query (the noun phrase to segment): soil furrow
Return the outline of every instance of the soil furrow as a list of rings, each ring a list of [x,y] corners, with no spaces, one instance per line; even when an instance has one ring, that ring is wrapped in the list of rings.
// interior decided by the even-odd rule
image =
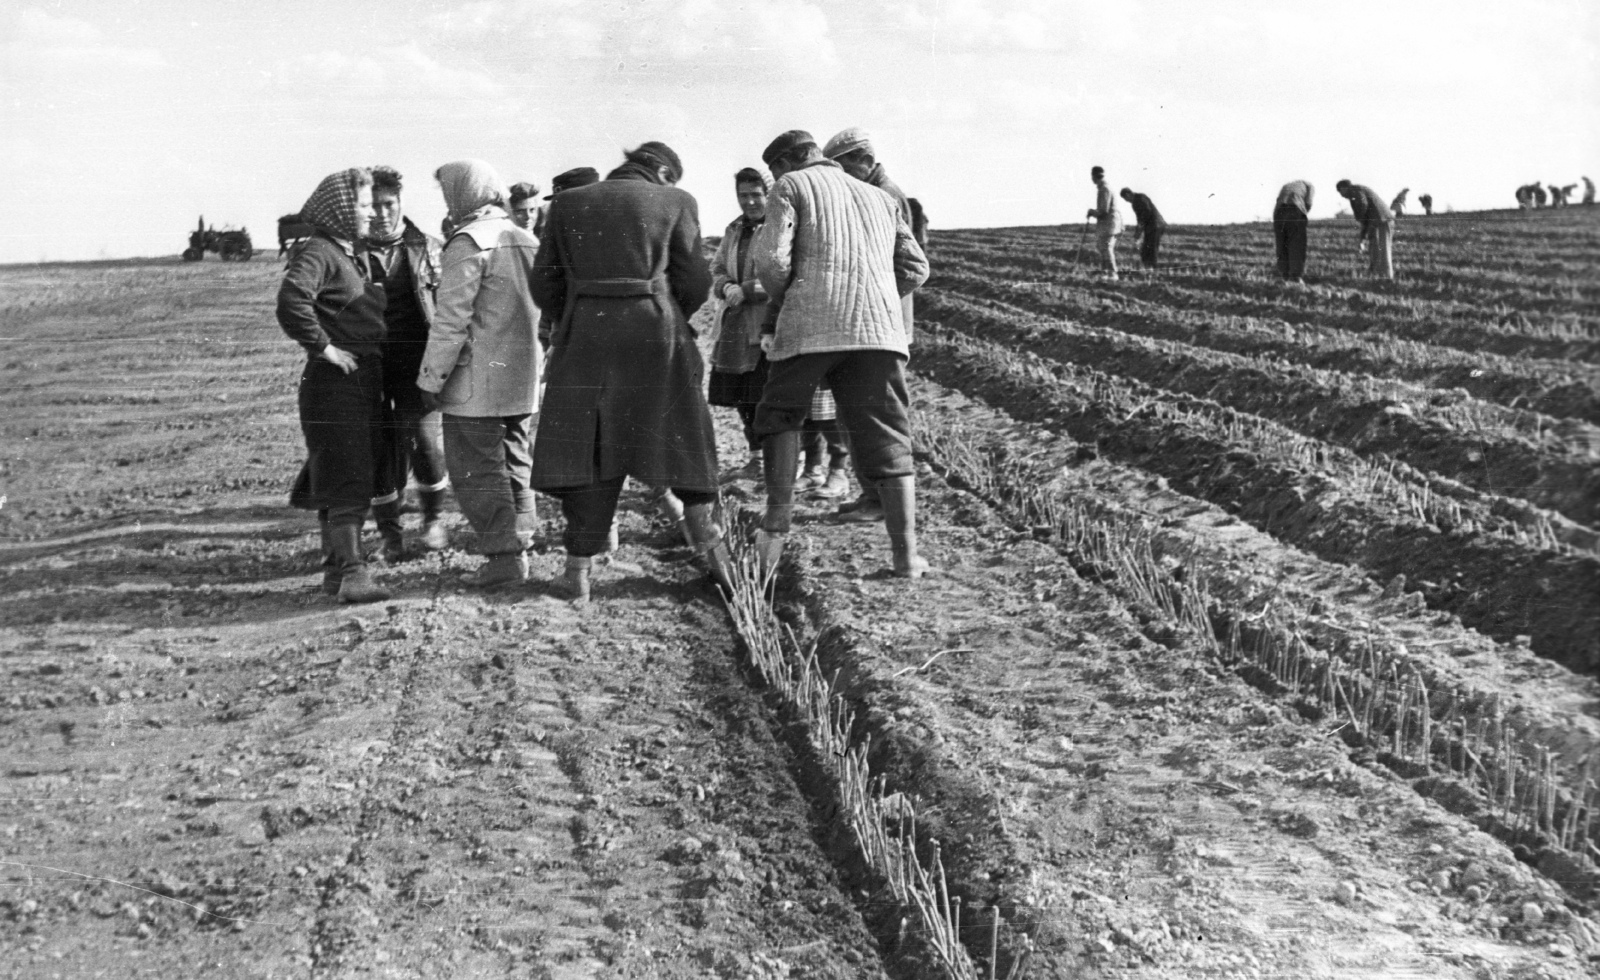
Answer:
[[[1069,319],[1147,337],[1251,357],[1269,357],[1324,370],[1402,380],[1434,389],[1460,389],[1479,399],[1510,407],[1522,407],[1553,417],[1600,422],[1600,372],[1565,361],[1518,359],[1312,325],[1292,325],[1282,319],[1194,309],[1183,302],[1184,296],[1148,296],[1144,288],[1138,298],[1110,299],[1097,293],[1060,284],[1011,282],[1004,267],[962,264],[941,267],[937,287],[979,299],[996,299],[1036,314]]]
[[[1320,472],[1292,458],[1275,458],[1267,440],[1247,450],[1187,406],[1162,406],[1155,394],[1129,390],[1118,396],[1102,375],[1060,364],[1029,360],[989,344],[952,337],[931,326],[919,333],[917,372],[1000,407],[1019,419],[1094,445],[1112,457],[1168,479],[1181,490],[1220,505],[1268,533],[1330,561],[1358,566],[1386,581],[1402,573],[1421,588],[1429,606],[1453,612],[1474,628],[1503,640],[1529,635],[1534,650],[1575,670],[1594,672],[1600,659],[1600,563],[1594,556],[1531,548],[1460,525],[1444,528],[1384,507],[1325,458]]]
[[[1600,520],[1600,466],[1600,432],[1585,424],[1572,443],[1555,437],[1556,420],[1401,383],[1276,364],[1059,320],[1042,321],[997,301],[972,302],[937,290],[925,290],[921,308],[947,327],[1071,363],[1084,364],[1163,389],[1214,400],[1365,454],[1382,454],[1494,494],[1525,499],[1588,526]]]
[[[874,770],[916,790],[920,825],[943,841],[952,894],[963,897],[963,937],[985,967],[992,908],[1002,917],[1000,976],[1031,946],[1031,975],[1072,975],[1100,971],[1129,976],[1324,975],[1327,962],[1340,959],[1342,976],[1472,976],[1477,963],[1529,964],[1528,953],[1504,944],[1492,909],[1462,903],[1458,891],[1488,872],[1506,892],[1559,902],[1559,891],[1514,860],[1507,848],[1396,782],[1379,766],[1360,768],[1313,726],[1292,722],[1243,682],[1213,673],[1198,650],[1157,645],[1100,589],[1081,580],[1054,550],[995,521],[982,504],[923,475],[923,520],[941,576],[912,586],[863,573],[868,555],[883,548],[882,529],[809,524],[795,552],[795,578],[780,580],[780,612],[788,602],[808,635],[826,634],[819,653],[859,705],[858,718],[874,734]],[[1358,820],[1372,829],[1351,851],[1325,835]],[[1443,869],[1452,884],[1439,894],[1410,887]],[[1407,933],[1451,935],[1448,953]],[[1341,883],[1359,877],[1352,906],[1340,905]],[[901,613],[890,621],[873,614],[888,603]]]
[[[1100,582],[1132,608],[1154,640],[1171,643],[1177,630],[1208,646],[1246,680],[1283,699],[1285,708],[1317,720],[1339,722],[1346,743],[1407,775],[1424,795],[1448,798],[1453,809],[1509,843],[1580,900],[1595,900],[1600,874],[1588,855],[1600,838],[1558,832],[1600,803],[1600,796],[1585,785],[1600,739],[1597,687],[1518,648],[1499,647],[1448,617],[1432,613],[1400,583],[1380,590],[1355,570],[1318,561],[1237,522],[1217,509],[1166,489],[1163,481],[1096,460],[1082,460],[1070,439],[1046,439],[993,409],[919,378],[918,445],[942,471],[1039,535],[1050,533],[1079,573]],[[1546,785],[1558,818],[1548,821],[1544,804],[1500,797],[1500,788],[1513,783]],[[1398,665],[1415,683],[1384,688],[1381,664]],[[1500,696],[1508,668],[1518,676],[1516,696],[1508,702]],[[1388,699],[1382,710],[1354,710],[1363,697]]]

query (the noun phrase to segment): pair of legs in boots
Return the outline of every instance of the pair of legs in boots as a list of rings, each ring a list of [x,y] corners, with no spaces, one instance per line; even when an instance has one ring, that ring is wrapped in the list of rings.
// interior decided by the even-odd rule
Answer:
[[[756,430],[763,435],[767,506],[757,544],[764,573],[775,568],[791,524],[798,455],[804,421],[814,389],[823,382],[831,387],[863,487],[875,491],[889,534],[895,575],[917,579],[929,570],[917,545],[914,466],[903,355],[883,349],[804,354],[772,363],[763,398],[757,410]]]
[[[472,417],[443,414],[442,425],[445,460],[458,505],[477,537],[477,550],[489,559],[483,566],[462,578],[465,585],[484,588],[524,583],[528,575],[527,549],[531,542],[536,516],[535,494],[530,486],[533,415]]]
[[[566,524],[563,539],[567,554],[566,567],[559,583],[566,596],[576,602],[587,601],[590,595],[590,579],[595,558],[607,551],[617,504],[627,477],[617,477],[586,486],[557,489],[549,492],[560,499]],[[715,517],[716,494],[712,491],[673,488],[659,496],[658,504],[663,514],[676,519],[686,541],[703,557],[719,586],[731,591],[730,556]]]
[[[345,505],[319,509],[318,516],[321,534],[322,562],[324,573],[321,589],[324,594],[336,596],[342,603],[363,603],[387,600],[390,594],[374,583],[361,548],[360,535],[367,508],[361,505]]]
[[[448,535],[441,521],[445,492],[450,484],[446,466],[441,413],[428,411],[420,399],[390,394],[377,430],[374,449],[378,469],[372,511],[382,542],[381,556],[390,563],[401,560],[405,553],[401,522],[401,504],[409,476],[414,475],[418,484],[422,513],[421,544],[425,550],[436,551],[449,547]]]

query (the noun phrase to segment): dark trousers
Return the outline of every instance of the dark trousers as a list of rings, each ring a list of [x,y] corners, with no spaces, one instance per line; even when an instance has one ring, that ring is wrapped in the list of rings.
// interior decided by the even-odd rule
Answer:
[[[357,368],[348,374],[321,357],[310,359],[301,376],[298,394],[300,420],[308,457],[290,495],[291,506],[326,512],[326,520],[333,525],[352,524],[359,527],[364,521],[374,492],[374,430],[380,416],[383,378],[381,358],[373,355],[357,357]]]
[[[864,350],[800,355],[773,363],[757,413],[756,431],[764,437],[765,475],[768,507],[762,527],[769,532],[787,533],[792,513],[798,443],[815,389],[824,382],[831,388],[851,452],[855,454],[857,474],[864,486],[914,473],[909,412],[909,398],[904,376],[905,356],[886,350]]]
[[[849,462],[849,449],[844,429],[837,419],[821,421],[807,418],[804,424],[803,442],[805,457],[805,465],[808,470],[822,467],[825,455],[829,469],[844,469]]]
[[[535,496],[530,484],[531,468],[530,415],[495,417],[468,417],[443,414],[442,424],[445,459],[459,508],[477,535],[479,553],[491,555],[523,552],[530,543],[536,511]]]
[[[1275,207],[1273,222],[1278,268],[1280,277],[1297,280],[1303,278],[1306,261],[1308,220],[1306,212],[1293,204],[1281,203]]]
[[[418,396],[414,397],[407,393],[390,392],[386,397],[376,434],[375,454],[378,471],[375,479],[374,502],[379,503],[403,494],[410,475],[414,474],[421,490],[443,490],[448,484],[441,413],[429,411]]]
[[[563,542],[568,555],[575,557],[591,557],[604,551],[626,477],[617,477],[588,486],[557,489],[549,492],[560,499],[565,523]],[[714,492],[674,488],[673,492],[687,507],[714,502]]]
[[[873,481],[914,474],[908,392],[904,376],[905,356],[887,350],[858,350],[800,355],[772,363],[762,399],[756,410],[755,431],[763,437],[776,433],[803,430],[815,389],[825,382],[833,393],[838,409],[838,419],[846,432],[861,475]]]
[[[1155,269],[1157,265],[1159,248],[1165,233],[1165,228],[1148,229],[1144,232],[1141,249],[1141,264],[1146,268]]]
[[[747,442],[748,447],[753,454],[761,449],[761,441],[754,428],[756,409],[755,404],[740,404],[736,409],[741,420],[743,434]]]

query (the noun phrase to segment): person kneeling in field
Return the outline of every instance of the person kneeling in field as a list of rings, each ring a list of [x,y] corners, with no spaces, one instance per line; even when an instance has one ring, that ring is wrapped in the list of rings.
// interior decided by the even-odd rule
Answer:
[[[904,370],[909,350],[901,299],[928,279],[928,261],[894,200],[883,192],[851,177],[836,163],[826,158],[810,133],[793,129],[778,136],[762,154],[776,179],[765,222],[755,241],[756,273],[779,313],[764,329],[762,344],[770,362],[769,375],[756,414],[755,429],[762,437],[768,503],[756,543],[764,574],[776,568],[791,523],[800,435],[816,387],[825,382],[832,390],[863,480],[871,480],[882,502],[897,575],[916,579],[929,569],[918,551],[915,518],[915,485],[908,395]]]
[[[323,591],[346,603],[382,601],[389,595],[373,582],[360,546],[360,531],[374,494],[375,430],[381,419],[385,295],[383,285],[369,281],[364,255],[356,246],[369,230],[373,214],[371,172],[351,168],[325,177],[300,211],[315,232],[292,252],[277,298],[277,319],[283,331],[305,349],[309,358],[299,381],[298,408],[308,456],[290,494],[290,506],[317,511],[322,541]]]
[[[1358,239],[1365,245],[1371,275],[1394,280],[1392,249],[1394,220],[1390,211],[1372,189],[1363,185],[1353,185],[1349,180],[1340,180],[1336,185],[1337,192],[1350,202],[1352,213],[1359,223]]]
[[[443,431],[447,466],[459,506],[477,536],[478,549],[489,561],[462,579],[465,585],[487,588],[524,582],[528,575],[527,551],[536,514],[534,493],[530,483],[530,446],[535,420],[535,392],[542,365],[542,353],[536,338],[539,311],[529,291],[537,241],[511,221],[507,211],[509,191],[489,164],[473,159],[444,164],[436,172],[449,212],[452,234],[445,247],[436,313],[416,383],[430,408],[443,411]]]

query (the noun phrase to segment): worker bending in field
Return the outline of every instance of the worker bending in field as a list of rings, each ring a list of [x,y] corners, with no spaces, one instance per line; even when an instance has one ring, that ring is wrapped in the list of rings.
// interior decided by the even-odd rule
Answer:
[[[1582,200],[1583,205],[1595,205],[1595,184],[1589,177],[1585,176],[1581,178],[1584,188],[1584,194]]]
[[[1409,192],[1409,188],[1403,188],[1390,203],[1390,210],[1396,218],[1404,215]]]
[[[1424,210],[1425,215],[1431,216],[1433,212],[1433,197],[1429,194],[1426,193],[1419,195],[1418,201]]]
[[[1365,185],[1355,185],[1346,179],[1336,183],[1337,192],[1350,202],[1352,213],[1359,223],[1358,239],[1362,242],[1368,257],[1369,274],[1392,280],[1394,276],[1392,249],[1394,218],[1377,193]]]
[[[1095,165],[1091,170],[1091,178],[1097,189],[1097,198],[1095,207],[1087,211],[1086,217],[1096,220],[1096,242],[1102,273],[1111,281],[1118,281],[1118,273],[1115,255],[1116,238],[1123,228],[1123,220],[1115,198],[1105,180],[1105,169]]]
[[[1135,244],[1140,246],[1141,263],[1146,268],[1154,270],[1157,266],[1159,248],[1168,224],[1147,194],[1133,192],[1130,188],[1122,188],[1119,197],[1129,202],[1136,219],[1136,233]]]
[[[1307,250],[1308,214],[1312,206],[1315,187],[1304,179],[1286,183],[1280,190],[1273,213],[1273,224],[1279,275],[1286,280],[1298,282],[1303,281]]]

